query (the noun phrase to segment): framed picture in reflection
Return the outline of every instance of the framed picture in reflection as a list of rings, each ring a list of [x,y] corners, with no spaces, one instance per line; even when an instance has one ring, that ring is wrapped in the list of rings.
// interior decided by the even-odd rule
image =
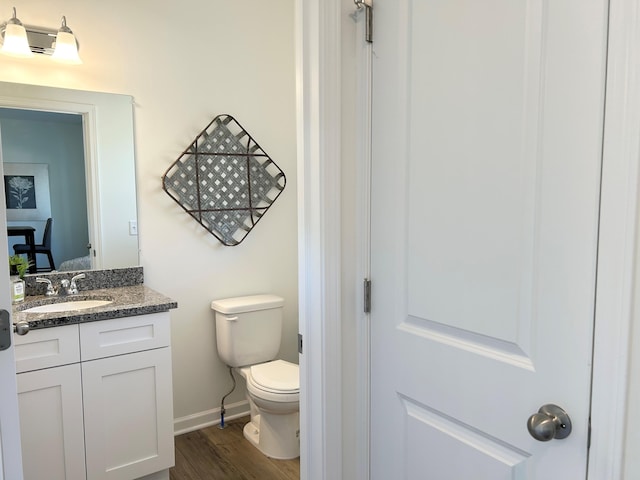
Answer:
[[[51,216],[48,164],[12,163],[4,163],[4,176],[5,202],[7,217],[7,221],[18,221],[45,220]]]

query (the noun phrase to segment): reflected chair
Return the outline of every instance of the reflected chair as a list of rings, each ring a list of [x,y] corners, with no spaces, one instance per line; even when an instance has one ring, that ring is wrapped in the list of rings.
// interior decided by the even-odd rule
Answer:
[[[45,227],[42,242],[41,244],[36,244],[35,247],[36,258],[38,253],[47,255],[49,266],[48,268],[38,268],[36,259],[36,272],[40,272],[51,271],[55,270],[55,265],[51,250],[51,240],[52,218],[48,218]],[[13,247],[15,254],[28,254],[30,250],[29,244],[15,244]]]

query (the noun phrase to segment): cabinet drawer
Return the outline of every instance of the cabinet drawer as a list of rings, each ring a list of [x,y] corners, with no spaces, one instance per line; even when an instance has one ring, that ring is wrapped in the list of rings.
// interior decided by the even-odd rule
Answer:
[[[16,366],[17,373],[80,362],[78,325],[66,325],[57,327],[32,330],[23,336],[14,335]]]
[[[124,354],[167,346],[170,344],[170,317],[169,312],[156,313],[87,323],[80,324],[81,359],[84,361]]]

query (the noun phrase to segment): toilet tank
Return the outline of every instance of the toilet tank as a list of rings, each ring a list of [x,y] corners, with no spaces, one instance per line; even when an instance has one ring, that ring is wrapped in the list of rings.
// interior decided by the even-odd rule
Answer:
[[[210,304],[215,313],[217,350],[220,358],[228,365],[232,367],[246,366],[273,360],[276,356],[280,348],[282,333],[282,323],[284,299],[274,295],[255,295],[215,300]]]

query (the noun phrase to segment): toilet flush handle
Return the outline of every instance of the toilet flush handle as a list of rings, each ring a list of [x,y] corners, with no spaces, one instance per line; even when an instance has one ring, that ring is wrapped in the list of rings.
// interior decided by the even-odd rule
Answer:
[[[238,320],[238,316],[225,316],[225,319],[228,321],[234,321]]]

